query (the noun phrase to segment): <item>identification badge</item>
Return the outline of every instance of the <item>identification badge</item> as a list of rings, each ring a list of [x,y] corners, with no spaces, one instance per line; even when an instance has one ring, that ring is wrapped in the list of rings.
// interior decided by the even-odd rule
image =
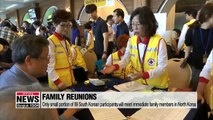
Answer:
[[[205,53],[203,56],[203,63],[206,63],[207,61],[208,55]]]

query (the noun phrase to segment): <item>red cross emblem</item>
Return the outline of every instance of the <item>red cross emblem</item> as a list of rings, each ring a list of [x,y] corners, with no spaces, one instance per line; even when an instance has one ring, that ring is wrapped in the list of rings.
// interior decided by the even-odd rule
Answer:
[[[149,58],[148,61],[148,65],[153,66],[155,62],[156,61],[152,58]]]

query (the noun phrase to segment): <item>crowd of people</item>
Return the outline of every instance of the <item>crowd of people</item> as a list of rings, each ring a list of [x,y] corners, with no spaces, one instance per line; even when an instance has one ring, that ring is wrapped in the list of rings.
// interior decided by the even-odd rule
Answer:
[[[96,4],[90,4],[85,7],[86,13],[90,15],[91,20],[84,24],[86,34],[82,40],[80,30],[75,19],[71,18],[71,13],[61,9],[55,11],[52,16],[52,22],[51,26],[46,27],[38,20],[34,21],[31,25],[25,20],[19,33],[17,29],[8,19],[1,21],[0,34],[0,89],[2,94],[8,93],[15,90],[22,90],[20,86],[29,86],[39,82],[39,78],[43,77],[48,83],[47,87],[52,90],[63,91],[78,83],[78,77],[74,75],[75,66],[81,67],[83,70],[82,74],[87,75],[88,70],[84,59],[80,49],[85,48],[88,50],[94,50],[98,60],[106,61],[106,63],[99,77],[107,74],[111,74],[111,76],[138,82],[138,84],[143,84],[167,91],[169,83],[169,78],[167,68],[168,60],[175,57],[182,58],[181,66],[184,70],[186,63],[190,64],[192,71],[192,79],[189,87],[194,91],[198,91],[198,100],[203,100],[203,95],[205,87],[213,73],[213,35],[212,31],[213,23],[213,3],[206,3],[200,10],[198,15],[195,9],[190,9],[185,12],[187,22],[181,31],[177,29],[168,30],[160,35],[157,33],[158,25],[157,21],[151,9],[146,6],[137,8],[131,13],[129,27],[124,20],[124,11],[119,8],[114,10],[112,14],[107,16],[106,20],[102,19],[98,14],[98,10]],[[70,119],[74,113],[80,111],[77,109],[68,109],[57,118],[62,119]],[[39,84],[38,89],[42,90],[43,86]],[[4,99],[0,98],[0,102],[7,100],[9,102],[6,98]],[[130,36],[130,30],[135,34]],[[55,111],[48,111],[53,115]],[[67,35],[71,33],[71,38]]]

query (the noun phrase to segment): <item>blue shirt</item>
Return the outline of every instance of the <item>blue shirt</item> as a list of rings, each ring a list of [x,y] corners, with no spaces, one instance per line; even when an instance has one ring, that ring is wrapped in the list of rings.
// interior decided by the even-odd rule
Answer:
[[[127,24],[126,25],[125,21],[121,22],[121,23],[117,25],[116,38],[119,37],[119,36],[124,34],[129,35],[129,30]]]
[[[98,55],[102,55],[104,51],[104,46],[103,42],[104,38],[103,37],[103,33],[108,32],[108,28],[106,23],[103,19],[99,17],[96,21],[96,22],[92,24],[92,28],[94,36],[95,36],[94,49],[96,54]]]
[[[26,85],[30,85],[36,82],[38,82],[38,80],[34,78],[31,77],[24,72],[15,65],[14,64],[11,68],[0,75],[0,89],[3,88],[15,86]]]
[[[74,28],[72,31],[72,39],[71,43],[74,44],[75,44],[75,40],[77,36],[79,38],[78,41],[77,45],[80,46],[81,46],[80,36],[80,32],[78,28]]]

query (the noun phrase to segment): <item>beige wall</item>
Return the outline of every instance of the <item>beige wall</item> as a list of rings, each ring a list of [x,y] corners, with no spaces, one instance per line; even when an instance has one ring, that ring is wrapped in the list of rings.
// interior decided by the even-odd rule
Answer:
[[[134,5],[134,0],[120,0],[126,8],[128,12],[128,13],[132,13],[134,9],[133,3]]]
[[[173,6],[169,12],[168,11],[167,18],[167,30],[170,30],[174,29],[175,21],[175,7],[176,7],[174,4]]]
[[[98,8],[98,16],[99,16],[103,19],[105,20],[108,15],[112,15],[113,14],[113,10],[117,8],[119,8],[123,9],[125,15],[128,15],[128,13],[126,9],[122,3],[117,1],[115,1],[114,6],[109,6]],[[83,10],[81,16],[79,18],[82,24],[83,24],[89,20],[89,16],[86,14],[85,10]]]
[[[74,12],[73,10],[72,12],[76,20],[79,16],[79,14],[83,6],[84,0],[72,0],[74,1],[68,0],[44,0],[43,2],[39,3],[40,13],[42,19],[47,9],[51,6],[55,6],[59,8],[63,8],[67,7],[68,3],[71,1],[73,4],[70,6],[73,7]],[[157,12],[157,11],[162,3],[164,1],[162,0],[119,0],[122,2],[126,9],[129,14],[131,14],[133,10],[137,7],[140,7],[144,5],[145,4],[150,5],[150,6],[153,10],[153,12]],[[23,8],[17,10],[19,11],[15,12],[14,11],[7,14],[7,16],[10,16],[16,18],[17,16],[17,12],[19,13],[19,17],[18,20],[20,20],[19,23],[20,25],[25,14],[26,12],[27,14],[28,9],[33,8],[32,4],[29,5]]]
[[[164,0],[150,0],[150,3],[149,3],[151,8],[153,11],[154,12],[158,12],[159,7],[160,7]],[[148,1],[149,1],[149,0],[148,0]]]

